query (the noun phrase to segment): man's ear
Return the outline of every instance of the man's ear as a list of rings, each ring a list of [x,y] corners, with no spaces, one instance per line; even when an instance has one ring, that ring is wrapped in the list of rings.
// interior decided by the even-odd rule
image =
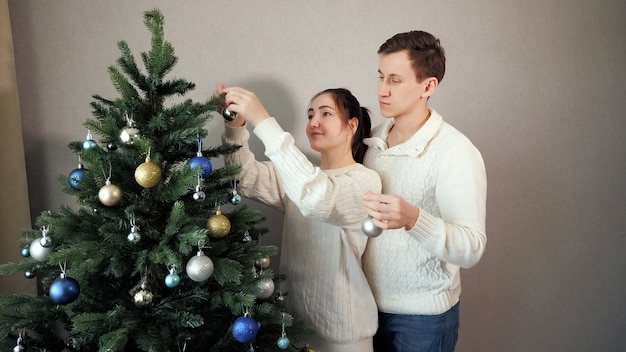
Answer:
[[[429,77],[424,80],[425,82],[424,90],[422,96],[427,98],[433,95],[436,90],[438,86],[438,79],[434,77]]]

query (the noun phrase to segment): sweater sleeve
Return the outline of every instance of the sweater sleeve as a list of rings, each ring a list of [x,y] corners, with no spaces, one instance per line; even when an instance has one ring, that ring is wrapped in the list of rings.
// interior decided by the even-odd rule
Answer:
[[[454,146],[444,158],[439,167],[436,192],[435,196],[440,209],[441,218],[436,217],[421,209],[418,219],[414,227],[409,233],[414,237],[421,241],[428,250],[441,260],[465,268],[475,265],[480,259],[485,249],[487,239],[485,234],[486,202],[487,183],[484,162],[479,152],[468,140]]]
[[[269,118],[257,125],[253,132],[258,136],[265,146],[266,150],[265,154],[270,158],[283,181],[283,186],[287,195],[305,217],[343,227],[353,228],[360,227],[361,222],[366,218],[367,214],[361,200],[365,191],[380,192],[382,186],[380,178],[376,172],[360,165],[344,173],[333,174],[332,169],[325,172],[314,166],[296,146],[292,135],[284,131],[274,118]]]
[[[230,127],[226,124],[225,131],[222,137],[223,144],[238,145],[242,146],[235,153],[224,156],[225,165],[232,165],[237,164],[241,165],[242,169],[238,176],[239,183],[237,189],[242,195],[248,198],[253,199],[268,205],[284,213],[286,196],[280,179],[272,163],[268,162],[261,162],[256,160],[254,154],[250,151],[248,142],[250,135],[245,125],[241,127]]]

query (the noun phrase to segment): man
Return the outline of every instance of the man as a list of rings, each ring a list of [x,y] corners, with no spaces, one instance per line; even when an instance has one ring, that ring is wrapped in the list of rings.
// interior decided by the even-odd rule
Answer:
[[[380,173],[383,185],[382,194],[368,193],[363,198],[364,204],[375,225],[384,230],[380,236],[369,240],[363,265],[377,302],[379,313],[379,329],[374,339],[375,351],[448,352],[454,351],[458,336],[460,295],[461,291],[460,268],[469,268],[479,261],[485,249],[486,172],[481,154],[465,136],[443,120],[442,116],[428,106],[428,100],[436,91],[445,71],[445,53],[438,39],[425,31],[413,31],[395,35],[382,44],[378,52],[380,56],[378,94],[381,115],[388,120],[373,130],[372,137],[365,142],[369,147],[364,161],[365,165]]]

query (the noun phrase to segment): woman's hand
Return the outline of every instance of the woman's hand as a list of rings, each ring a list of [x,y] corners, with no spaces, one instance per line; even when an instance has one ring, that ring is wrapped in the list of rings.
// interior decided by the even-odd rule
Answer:
[[[371,216],[374,224],[378,227],[384,229],[395,229],[404,228],[408,231],[414,227],[420,212],[419,208],[414,207],[399,196],[382,194],[367,192],[363,197],[363,203],[369,216]]]
[[[226,93],[225,98],[227,107],[231,113],[236,113],[237,117],[231,126],[240,126],[243,124],[235,124],[237,122],[241,123],[241,118],[255,126],[264,120],[270,117],[270,115],[254,93],[240,87],[227,87],[223,84],[219,84],[218,87],[219,94]]]
[[[240,127],[245,126],[246,122],[244,118],[238,115],[237,115],[234,120],[226,120],[225,118],[225,123],[230,127]],[[212,95],[214,97],[218,97],[223,94],[225,94],[225,89],[227,89],[227,86],[222,83],[219,83],[216,88]],[[220,114],[223,111],[219,111]]]

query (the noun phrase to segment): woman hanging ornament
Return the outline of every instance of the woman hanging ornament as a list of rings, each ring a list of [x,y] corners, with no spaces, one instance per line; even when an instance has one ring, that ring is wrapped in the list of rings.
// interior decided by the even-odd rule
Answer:
[[[122,197],[122,193],[121,189],[117,186],[111,183],[110,179],[111,177],[111,167],[110,165],[109,175],[107,178],[105,174],[106,179],[105,184],[99,191],[98,196],[101,203],[107,206],[115,206],[121,201]]]
[[[75,301],[78,297],[80,293],[80,287],[78,282],[74,279],[67,276],[65,270],[65,265],[61,266],[61,273],[59,278],[55,279],[50,286],[49,291],[49,296],[52,302],[59,305],[63,305],[71,303]]]
[[[79,162],[77,168],[71,171],[68,176],[68,183],[72,189],[76,190],[80,190],[79,185],[82,180],[83,180],[85,172],[85,170],[82,163],[80,155],[78,156]]]
[[[145,188],[152,188],[159,184],[161,180],[161,169],[155,164],[151,162],[150,153],[149,149],[144,163],[140,164],[136,169],[134,175],[136,182],[140,185]]]
[[[129,114],[125,114],[125,118],[127,122],[127,124],[120,132],[119,138],[124,144],[128,145],[132,145],[137,139],[141,138],[140,132],[134,125],[134,120],[127,115]]]
[[[86,151],[89,150],[94,150],[98,148],[98,146],[97,144],[93,139],[89,129],[84,142],[83,140],[82,149]]]
[[[189,165],[192,170],[199,169],[201,173],[200,174],[203,179],[207,179],[211,175],[212,171],[212,165],[209,159],[203,156],[202,151],[202,143],[200,139],[197,143],[198,147],[198,150],[195,157],[190,160]]]

